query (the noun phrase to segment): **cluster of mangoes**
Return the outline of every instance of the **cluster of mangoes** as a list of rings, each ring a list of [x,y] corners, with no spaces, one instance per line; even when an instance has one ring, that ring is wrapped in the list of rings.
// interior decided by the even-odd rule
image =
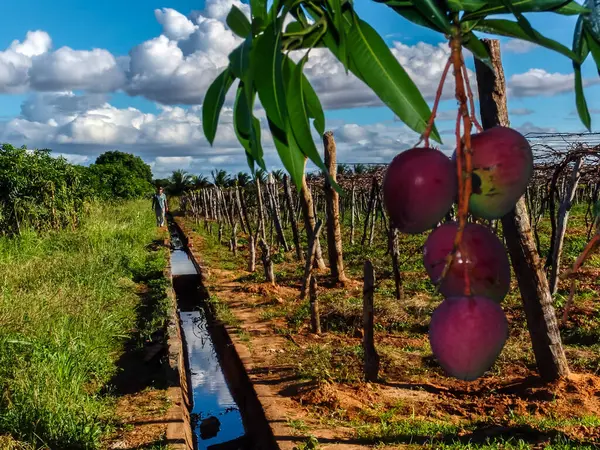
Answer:
[[[508,322],[500,304],[509,291],[511,278],[509,261],[503,244],[487,226],[468,222],[464,229],[460,249],[455,253],[448,271],[437,287],[445,298],[433,313],[429,328],[429,338],[433,354],[441,366],[449,375],[462,380],[475,380],[489,370],[501,352],[508,337]],[[413,148],[397,155],[387,169],[383,184],[384,203],[393,226],[407,234],[416,234],[435,228],[448,213],[458,197],[458,177],[461,173],[456,164],[456,151],[450,159],[440,151],[432,148]],[[527,139],[515,130],[507,127],[496,127],[471,135],[472,163],[472,193],[469,199],[468,210],[474,217],[489,220],[498,219],[510,212],[524,193],[533,174],[533,153]],[[458,222],[446,222],[433,230],[426,240],[423,256],[426,270],[433,283],[437,283],[452,252],[458,227]],[[468,276],[469,295],[465,295],[466,282]]]

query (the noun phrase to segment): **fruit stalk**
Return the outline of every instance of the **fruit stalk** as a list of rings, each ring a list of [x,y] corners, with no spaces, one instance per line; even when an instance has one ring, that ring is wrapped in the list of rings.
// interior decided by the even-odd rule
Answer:
[[[478,132],[482,132],[483,128],[477,119],[475,111],[474,97],[467,71],[466,65],[463,64],[462,69],[463,76],[466,82],[467,94],[468,95],[471,112],[470,117],[472,123],[475,127]]]
[[[420,140],[416,146],[420,145],[423,140],[425,144],[425,147],[429,147],[429,139],[437,112],[438,107],[443,91],[445,81],[450,68],[452,64],[452,59],[453,58],[449,57],[446,64],[444,69],[437,89],[431,116],[428,122],[426,129],[422,135]]]
[[[459,104],[456,133],[457,147],[458,197],[458,220],[459,224],[455,239],[453,250],[448,257],[446,265],[438,282],[442,282],[449,270],[458,250],[463,258],[467,256],[462,247],[462,237],[467,220],[469,200],[472,192],[472,179],[471,120],[467,103],[467,96],[465,92],[465,80],[463,76],[464,61],[462,55],[462,46],[459,34],[452,38],[450,42],[452,63],[454,68],[455,86],[455,94]],[[468,265],[465,263],[465,295],[469,296],[471,292]],[[460,123],[462,117],[464,132],[463,138],[461,140]]]

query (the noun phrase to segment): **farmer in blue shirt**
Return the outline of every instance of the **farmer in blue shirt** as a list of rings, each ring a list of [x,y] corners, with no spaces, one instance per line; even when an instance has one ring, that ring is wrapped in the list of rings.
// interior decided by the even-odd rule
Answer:
[[[165,215],[168,210],[167,199],[162,187],[157,187],[157,193],[153,195],[152,206],[155,212],[157,220],[157,226],[161,227],[165,227]]]

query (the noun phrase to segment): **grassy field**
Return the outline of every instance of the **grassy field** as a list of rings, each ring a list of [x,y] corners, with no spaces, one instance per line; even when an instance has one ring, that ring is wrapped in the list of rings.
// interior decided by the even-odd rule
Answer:
[[[151,244],[160,236],[147,200],[116,205],[93,205],[79,229],[43,235],[28,232],[15,239],[0,239],[0,399],[0,448],[90,449],[99,447],[104,436],[113,429],[115,399],[110,393],[110,381],[116,375],[118,361],[126,341],[142,344],[161,325],[166,315],[167,301],[164,295],[165,282],[163,275],[167,254],[164,249],[152,251]],[[141,291],[154,298],[153,306],[140,308]]]
[[[188,228],[195,230],[194,246],[208,272],[207,287],[221,319],[236,328],[240,341],[247,343],[256,367],[264,368],[265,374],[255,369],[255,382],[273,385],[273,394],[290,400],[289,424],[302,444],[297,448],[315,448],[317,443],[333,442],[331,435],[337,433],[336,441],[394,448],[476,449],[592,449],[600,445],[600,286],[600,255],[596,254],[586,263],[568,323],[561,331],[570,367],[579,377],[549,385],[539,382],[521,300],[514,273],[510,293],[501,304],[509,320],[510,337],[500,357],[483,378],[471,383],[461,382],[447,377],[433,358],[427,335],[429,319],[442,298],[435,290],[423,268],[422,247],[427,234],[413,236],[401,235],[400,256],[405,296],[401,302],[395,299],[390,256],[385,254],[387,242],[379,230],[372,246],[361,244],[362,227],[357,227],[356,244],[350,245],[348,224],[344,224],[344,263],[351,281],[343,287],[333,285],[326,271],[318,274],[322,336],[310,334],[309,303],[297,299],[304,265],[294,260],[293,253],[274,252],[273,258],[277,287],[266,284],[258,254],[256,273],[246,272],[248,253],[245,238],[239,238],[240,248],[235,258],[228,250],[228,242],[218,243],[216,225],[209,234],[203,223],[197,224],[187,219]],[[362,380],[362,265],[367,258],[373,262],[376,272],[375,311],[376,347],[381,359],[379,383],[365,384]],[[571,265],[587,243],[584,207],[572,208],[562,261],[563,270]],[[554,301],[559,318],[568,293],[568,284],[562,282]],[[549,220],[542,220],[539,229],[543,253],[548,249],[550,230]],[[326,239],[322,238],[323,252],[326,258]]]

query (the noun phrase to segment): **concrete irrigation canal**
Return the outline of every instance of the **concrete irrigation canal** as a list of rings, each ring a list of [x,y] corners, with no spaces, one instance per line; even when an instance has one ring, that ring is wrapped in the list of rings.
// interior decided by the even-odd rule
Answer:
[[[248,450],[277,448],[272,446],[269,437],[271,433],[263,414],[257,414],[258,405],[255,394],[224,327],[215,320],[207,301],[209,295],[203,285],[200,267],[188,251],[185,238],[176,223],[169,219],[169,227],[171,242],[171,271],[176,299],[186,369],[190,409],[190,416],[195,448],[199,450]],[[261,416],[264,421],[264,426],[260,421]],[[256,426],[258,417],[260,424]]]

